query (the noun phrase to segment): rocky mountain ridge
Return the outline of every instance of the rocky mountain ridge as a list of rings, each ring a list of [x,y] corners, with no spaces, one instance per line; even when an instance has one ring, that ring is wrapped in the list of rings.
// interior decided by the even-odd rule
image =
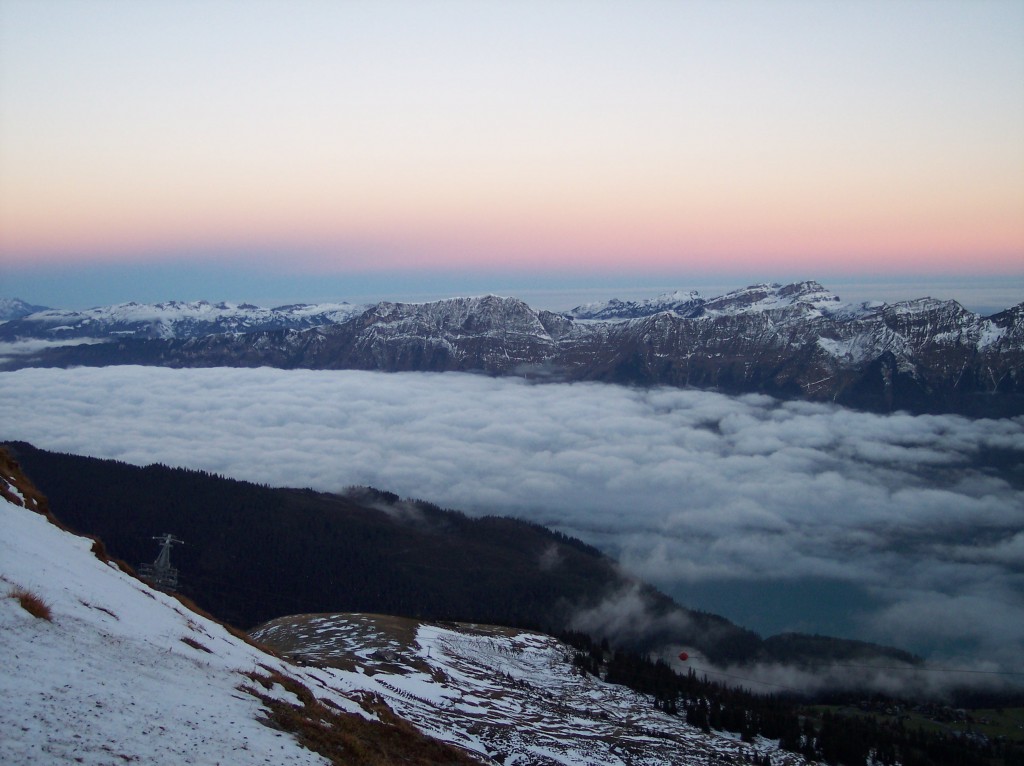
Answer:
[[[134,337],[167,339],[195,337],[224,333],[240,333],[284,329],[303,329],[343,321],[365,308],[347,303],[299,304],[265,308],[246,303],[238,304],[223,302],[194,301],[190,302],[172,301],[154,304],[126,303],[77,311],[31,307],[15,298],[11,303],[23,305],[0,325],[0,340],[9,341],[30,339],[60,340]],[[4,316],[0,303],[0,319]]]
[[[845,304],[815,281],[785,285],[762,283],[707,300],[694,293],[674,293],[648,302],[593,304],[562,313],[535,310],[519,299],[493,296],[457,298],[419,304],[383,303],[333,314],[305,306],[299,315],[317,318],[317,326],[264,327],[247,332],[189,332],[167,337],[118,331],[117,342],[52,348],[6,360],[6,367],[141,364],[169,366],[271,366],[287,368],[399,371],[455,371],[522,375],[540,380],[597,381],[638,385],[695,386],[734,394],[751,393],[832,402],[874,411],[951,412],[975,416],[1012,416],[1024,414],[1024,303],[985,318],[952,301],[924,299],[894,303]],[[35,316],[0,325],[0,340],[23,340]]]
[[[613,299],[609,302],[588,304],[574,308],[566,315],[579,320],[620,320],[641,318],[664,312],[668,312],[680,317],[693,319],[704,317],[782,310],[786,313],[813,311],[820,313],[836,313],[843,308],[856,311],[840,301],[839,297],[829,292],[817,282],[805,281],[784,286],[777,284],[758,284],[735,290],[718,297],[704,298],[696,291],[667,293],[651,299],[637,302],[625,302]]]

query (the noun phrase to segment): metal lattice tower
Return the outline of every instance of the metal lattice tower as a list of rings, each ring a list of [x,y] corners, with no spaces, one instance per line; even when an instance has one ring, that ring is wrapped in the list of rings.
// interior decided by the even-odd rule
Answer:
[[[141,564],[139,568],[140,576],[151,582],[155,586],[162,589],[173,590],[178,586],[178,570],[170,564],[170,552],[173,544],[185,544],[168,532],[153,538],[161,543],[161,550],[153,564]]]

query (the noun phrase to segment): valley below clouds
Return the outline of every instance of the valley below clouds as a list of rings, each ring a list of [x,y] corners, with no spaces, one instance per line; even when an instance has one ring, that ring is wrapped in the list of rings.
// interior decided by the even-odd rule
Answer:
[[[663,589],[685,605],[718,612],[763,634],[793,629],[889,643],[979,669],[1019,670],[1024,641],[1024,419],[972,420],[955,416],[875,415],[824,405],[669,388],[639,389],[600,384],[544,384],[463,374],[110,367],[95,369],[28,369],[0,374],[0,439],[28,441],[42,448],[145,464],[156,462],[205,470],[265,484],[341,491],[352,485],[370,485],[473,514],[510,514],[562,530],[616,556],[628,570]]]

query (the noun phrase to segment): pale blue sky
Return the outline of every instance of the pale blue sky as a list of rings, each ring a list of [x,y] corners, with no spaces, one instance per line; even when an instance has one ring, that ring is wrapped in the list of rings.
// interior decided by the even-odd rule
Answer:
[[[500,292],[520,284],[542,290],[557,284],[744,284],[771,278],[1024,276],[1024,2],[1014,0],[929,1],[694,0],[690,2],[437,2],[0,0],[0,292],[43,302],[90,303],[146,297],[158,274],[165,297],[195,294],[197,284],[331,284],[333,292],[387,292],[388,280]]]

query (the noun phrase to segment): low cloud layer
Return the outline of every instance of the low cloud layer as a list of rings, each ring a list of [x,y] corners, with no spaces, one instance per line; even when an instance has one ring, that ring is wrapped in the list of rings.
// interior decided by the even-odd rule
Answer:
[[[28,370],[0,374],[0,438],[25,440],[45,448],[146,464],[154,462],[198,468],[263,483],[334,491],[363,483],[469,512],[511,514],[558,528],[616,555],[627,568],[686,602],[686,589],[713,582],[782,586],[796,582],[835,582],[867,596],[856,612],[852,635],[941,655],[964,651],[987,667],[1020,668],[1024,630],[1024,420],[973,421],[953,416],[876,416],[822,405],[664,388],[645,390],[597,384],[531,385],[523,381],[464,375],[219,369],[193,370],[117,367],[104,369]],[[799,629],[814,632],[818,607],[842,610],[842,604],[807,604]],[[756,617],[732,612],[730,617],[757,630]]]

